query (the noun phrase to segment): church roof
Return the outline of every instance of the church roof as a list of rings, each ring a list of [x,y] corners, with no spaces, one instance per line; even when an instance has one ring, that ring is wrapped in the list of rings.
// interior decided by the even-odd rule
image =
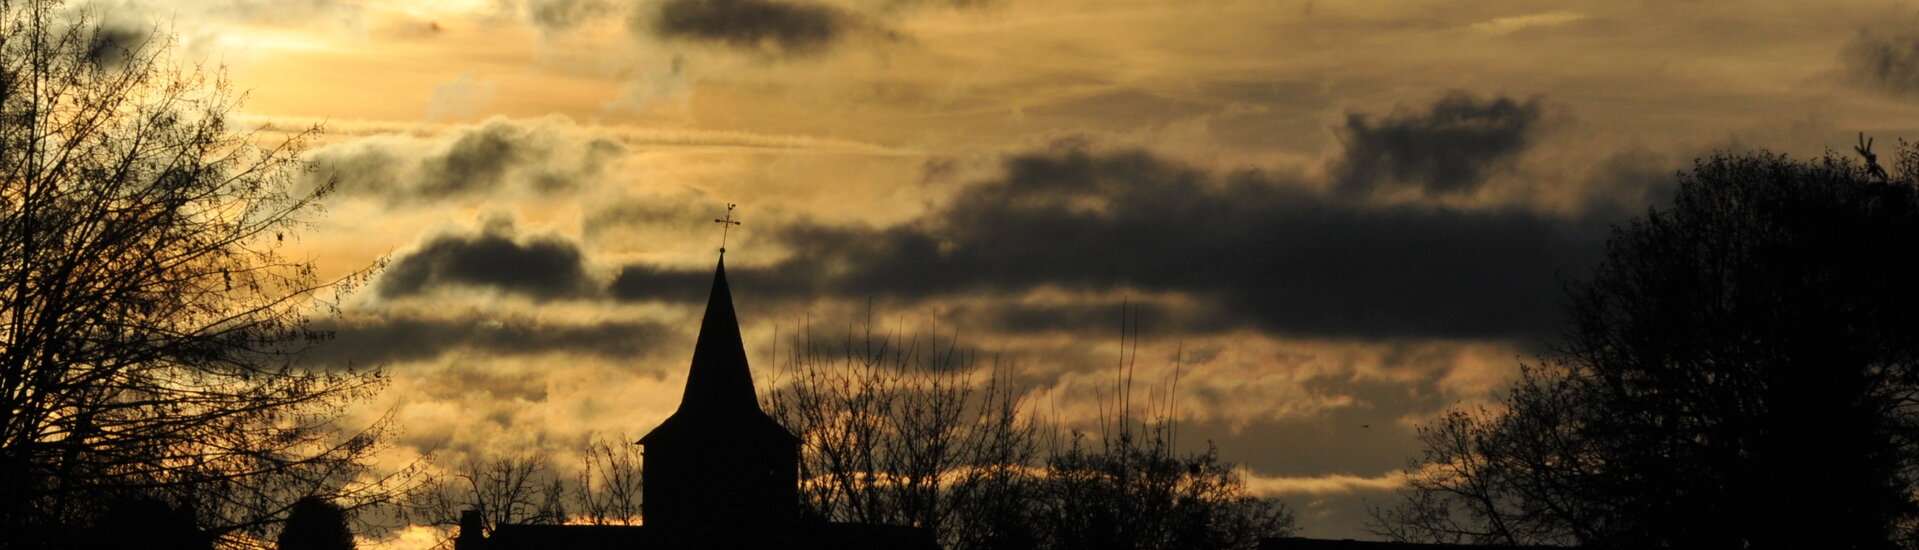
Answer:
[[[734,437],[758,437],[796,444],[799,440],[760,409],[724,270],[723,255],[717,266],[710,296],[702,321],[681,403],[675,413],[638,442],[644,445],[691,438]]]

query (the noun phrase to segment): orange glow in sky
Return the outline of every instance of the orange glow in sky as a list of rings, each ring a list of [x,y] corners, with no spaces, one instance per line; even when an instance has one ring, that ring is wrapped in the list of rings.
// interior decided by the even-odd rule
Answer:
[[[431,449],[442,459],[537,450],[565,455],[592,434],[643,433],[675,408],[701,306],[703,280],[721,236],[711,220],[739,203],[727,257],[747,348],[764,386],[795,325],[842,327],[875,312],[887,331],[959,333],[963,345],[1009,358],[1030,385],[1028,398],[1068,422],[1090,421],[1118,356],[1121,303],[1141,306],[1139,380],[1157,385],[1178,368],[1182,442],[1213,442],[1248,470],[1254,490],[1284,499],[1299,512],[1303,537],[1360,538],[1365,503],[1389,499],[1417,445],[1412,430],[1448,407],[1486,402],[1554,332],[1560,284],[1596,261],[1605,230],[1664,197],[1672,173],[1713,150],[1767,148],[1800,156],[1848,147],[1855,134],[1919,138],[1919,68],[1880,63],[1877,45],[1911,44],[1919,9],[1909,3],[1327,0],[740,0],[675,21],[660,14],[692,0],[527,0],[420,2],[337,0],[132,1],[116,4],[109,23],[169,29],[182,60],[217,64],[247,97],[243,121],[326,130],[306,153],[316,178],[337,178],[326,215],[294,244],[332,274],[392,260],[331,324],[341,338],[315,361],[384,366],[394,384],[363,416],[392,412],[402,431],[393,464]],[[430,539],[416,528],[377,542],[399,548]]]

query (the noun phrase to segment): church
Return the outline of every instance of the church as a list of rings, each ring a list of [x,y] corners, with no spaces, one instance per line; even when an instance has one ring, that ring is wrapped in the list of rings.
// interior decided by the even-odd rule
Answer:
[[[696,341],[683,395],[678,410],[636,443],[643,446],[643,526],[620,526],[507,524],[486,533],[477,511],[463,512],[454,550],[524,550],[560,548],[591,550],[639,550],[701,548],[833,549],[936,549],[933,533],[926,529],[902,526],[840,523],[800,517],[797,473],[801,440],[760,409],[725,273],[723,248]]]

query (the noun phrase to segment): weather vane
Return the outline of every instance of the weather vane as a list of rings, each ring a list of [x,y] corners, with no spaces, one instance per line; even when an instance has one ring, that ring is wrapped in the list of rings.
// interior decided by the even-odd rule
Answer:
[[[716,223],[723,224],[722,240],[722,245],[719,250],[722,255],[726,252],[725,246],[728,233],[733,226],[743,225],[740,221],[733,219],[732,213],[737,205],[732,203],[728,203],[726,216],[724,218],[712,220]]]
[[[1861,131],[1859,135],[1860,143],[1854,149],[1866,160],[1868,176],[1877,178],[1881,181],[1887,181],[1888,175],[1884,169],[1877,163],[1877,155],[1871,151],[1872,139],[1865,137]]]

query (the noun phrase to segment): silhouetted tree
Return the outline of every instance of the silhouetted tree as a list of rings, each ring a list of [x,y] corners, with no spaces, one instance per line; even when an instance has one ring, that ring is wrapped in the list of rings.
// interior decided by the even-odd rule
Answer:
[[[1242,475],[1211,446],[1205,453],[1180,456],[1172,447],[1169,422],[1161,422],[1153,429],[1142,432],[1127,429],[1092,446],[1076,433],[1068,446],[1049,455],[1032,512],[1045,548],[1243,549],[1256,548],[1260,538],[1286,536],[1293,531],[1295,521],[1290,511],[1279,502],[1248,495]]]
[[[421,483],[402,508],[402,516],[417,523],[447,527],[459,526],[462,510],[475,510],[480,514],[485,533],[489,534],[501,524],[561,524],[568,519],[564,503],[566,496],[565,487],[548,465],[544,454],[520,454],[518,455],[468,459],[449,477],[437,477]]]
[[[1263,537],[1285,537],[1293,531],[1293,515],[1279,502],[1245,493],[1245,480],[1231,463],[1219,459],[1219,448],[1207,448],[1207,452],[1180,457],[1162,435],[1120,434],[1094,448],[1079,437],[1046,460],[1046,475],[1040,479],[1035,517],[1048,548],[1255,548]]]
[[[949,547],[971,548],[969,541],[1010,536],[1011,525],[986,521],[995,508],[1018,502],[1036,449],[1032,423],[1019,417],[1019,400],[1002,369],[994,368],[985,384],[976,384],[971,356],[955,344],[890,335],[877,337],[869,330],[857,337],[850,333],[838,346],[823,344],[808,333],[795,337],[791,355],[778,374],[782,383],[765,392],[765,410],[803,439],[800,469],[802,505],[808,516],[837,521],[929,527]]]
[[[1397,538],[1500,543],[1577,543],[1605,547],[1742,548],[1884,548],[1910,539],[1919,469],[1919,283],[1919,151],[1904,144],[1889,175],[1833,155],[1807,163],[1768,153],[1713,156],[1682,175],[1672,203],[1614,231],[1604,260],[1586,281],[1571,285],[1570,326],[1555,350],[1538,365],[1527,366],[1498,409],[1457,410],[1420,432],[1427,447],[1399,506],[1376,512],[1376,529]]]
[[[610,440],[595,437],[582,448],[582,466],[575,495],[587,522],[596,525],[636,525],[640,523],[642,512],[642,456],[639,446],[623,435]]]
[[[1161,415],[1149,431],[1119,407],[1100,446],[1087,445],[1078,434],[1042,454],[1042,439],[1059,440],[1021,412],[1021,399],[1005,364],[995,364],[984,381],[974,380],[976,368],[957,345],[890,336],[875,337],[870,330],[860,337],[850,334],[837,346],[820,344],[809,333],[796,337],[792,356],[766,400],[769,413],[805,439],[802,457],[802,496],[814,515],[833,520],[931,527],[944,547],[958,549],[1123,548],[1201,549],[1253,548],[1260,537],[1291,533],[1294,518],[1282,504],[1248,495],[1241,474],[1215,451],[1182,457],[1173,452],[1172,420]]]
[[[295,502],[277,540],[279,550],[354,550],[355,542],[344,511],[324,498],[316,496],[307,496]]]
[[[278,254],[324,191],[293,193],[291,179],[304,168],[296,156],[307,133],[280,140],[235,128],[226,117],[235,107],[220,76],[174,69],[170,38],[154,29],[132,33],[102,28],[89,13],[48,2],[0,2],[0,473],[0,527],[16,546],[58,545],[69,528],[106,522],[107,504],[132,497],[156,499],[198,521],[231,545],[266,537],[298,496],[331,492],[356,505],[383,497],[382,485],[363,485],[365,492],[339,493],[380,439],[378,429],[343,434],[335,423],[343,406],[380,388],[378,375],[352,371],[313,372],[292,366],[301,349],[324,337],[306,330],[305,321],[330,286],[316,281],[311,265]]]
[[[1177,452],[1175,407],[1178,368],[1168,386],[1166,399],[1149,399],[1144,411],[1134,400],[1134,375],[1138,341],[1136,321],[1126,317],[1123,325],[1120,362],[1114,385],[1101,406],[1097,445],[1089,441],[1088,433],[1076,430],[1052,440],[1043,472],[1038,476],[1036,495],[1029,509],[1043,548],[1122,548],[1180,550],[1257,548],[1260,538],[1288,536],[1296,528],[1293,514],[1283,503],[1250,495],[1237,465],[1223,460],[1209,441],[1207,452],[1181,455]]]

